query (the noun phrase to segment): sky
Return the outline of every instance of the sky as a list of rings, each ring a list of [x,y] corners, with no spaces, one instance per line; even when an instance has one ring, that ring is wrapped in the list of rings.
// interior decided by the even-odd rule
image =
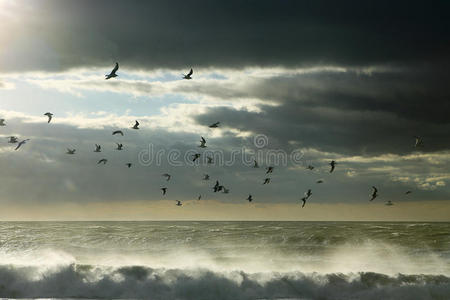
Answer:
[[[5,119],[6,126],[0,127],[0,220],[337,220],[450,221],[450,139],[448,70],[450,65],[450,3],[446,1],[308,1],[69,1],[20,1],[0,0],[0,118]],[[18,150],[7,141],[9,136],[30,140]],[[120,65],[117,78],[104,79],[117,61]],[[214,193],[212,189],[217,179],[230,193]],[[309,188],[313,192],[303,209],[300,200]],[[194,71],[192,80],[181,79],[192,67]],[[378,189],[378,197],[371,202],[372,185]],[[415,135],[423,138],[423,146],[415,147]],[[199,148],[201,135],[206,139],[207,148]],[[330,160],[337,161],[335,172],[330,173]],[[54,114],[51,123],[47,123],[46,111]],[[124,136],[111,135],[114,130],[123,130]],[[202,154],[194,164],[191,159],[194,153]],[[95,144],[102,145],[102,152],[94,153]],[[115,150],[117,142],[124,145],[124,151]],[[96,164],[102,158],[109,160],[104,166]],[[265,174],[268,166],[274,166],[273,174]],[[75,155],[66,154],[67,148],[76,149]],[[170,181],[165,181],[164,172],[173,175]],[[208,128],[214,122],[220,122],[219,128]],[[140,130],[130,129],[139,120]],[[161,193],[161,187],[168,187],[167,195]],[[213,164],[207,164],[207,156],[213,157]],[[270,184],[262,185],[265,178],[271,178]],[[182,201],[183,207],[175,206],[176,200]],[[250,193],[254,202],[245,201]],[[204,174],[211,176],[209,181],[203,180]],[[252,168],[255,159],[260,168]]]

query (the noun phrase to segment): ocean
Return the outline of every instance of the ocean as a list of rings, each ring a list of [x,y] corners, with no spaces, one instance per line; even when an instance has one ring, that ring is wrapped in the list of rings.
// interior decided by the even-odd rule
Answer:
[[[249,299],[450,299],[450,223],[333,222],[165,222],[0,222],[0,298],[164,299],[228,299],[232,300]]]

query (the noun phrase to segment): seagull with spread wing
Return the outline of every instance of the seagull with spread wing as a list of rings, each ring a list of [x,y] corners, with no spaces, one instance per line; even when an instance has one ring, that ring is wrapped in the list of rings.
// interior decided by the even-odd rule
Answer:
[[[47,111],[44,115],[48,117],[48,123],[50,123],[52,119],[53,115],[52,113],[48,112]]]
[[[22,145],[27,144],[25,143],[31,139],[26,139],[21,141],[20,141],[16,147],[15,150],[18,150]]]
[[[221,122],[216,122],[210,125],[209,124],[209,128],[218,128],[220,123]]]
[[[113,78],[119,76],[115,73],[117,72],[119,68],[119,64],[116,62],[115,66],[111,72],[110,73],[110,74],[105,75],[105,79],[107,80],[111,78]]]
[[[120,134],[122,137],[124,135],[122,131],[120,130],[115,130],[117,131],[113,131],[112,135]]]
[[[135,119],[135,123],[134,126],[130,127],[133,129],[138,130],[139,128],[140,123],[136,120]]]
[[[193,69],[191,68],[188,74],[184,75],[183,74],[183,79],[187,79],[188,80],[192,79],[193,71]]]
[[[206,144],[206,139],[205,141],[204,137],[201,137],[200,143],[201,143],[198,147],[202,148],[206,148],[207,147]]]
[[[373,201],[378,195],[378,191],[376,187],[374,186],[372,186],[373,192],[372,192],[370,201]]]

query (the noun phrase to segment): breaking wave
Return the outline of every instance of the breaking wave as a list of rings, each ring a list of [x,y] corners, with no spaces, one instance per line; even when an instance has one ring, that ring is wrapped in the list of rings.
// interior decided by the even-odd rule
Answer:
[[[44,272],[38,267],[0,266],[0,297],[19,298],[75,298],[106,299],[117,298],[174,299],[194,299],[198,300],[225,299],[235,300],[246,299],[410,299],[449,299],[450,291],[450,278],[443,275],[402,275],[390,276],[378,273],[366,272],[343,274],[338,273],[326,274],[292,272],[288,273],[246,273],[242,271],[222,272],[214,272],[204,269],[183,270],[177,269],[155,269],[137,266],[115,268],[73,264],[68,266],[53,268]]]

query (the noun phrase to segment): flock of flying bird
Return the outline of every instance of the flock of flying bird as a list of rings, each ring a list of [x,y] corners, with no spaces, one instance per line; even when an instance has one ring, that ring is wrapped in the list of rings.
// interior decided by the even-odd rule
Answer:
[[[26,139],[19,141],[17,137],[13,136],[8,137],[8,143],[17,144],[14,150],[17,150],[31,139]],[[229,189],[222,185],[216,180],[213,190],[215,192],[229,193]],[[111,72],[104,76],[106,80],[117,77],[117,72],[119,68],[119,64],[116,62],[115,66]],[[309,188],[301,199],[302,203],[302,208],[305,207],[307,201],[312,195],[312,190]],[[370,195],[370,201],[372,201],[378,197],[378,189],[374,186],[372,186],[373,191]],[[415,147],[419,147],[423,146],[423,142],[422,138],[418,136],[414,136],[415,140]],[[189,72],[183,75],[182,79],[191,80],[193,73],[192,67]],[[337,164],[336,160],[331,160],[329,173],[334,171]],[[53,115],[51,112],[47,112],[43,115],[48,117],[47,122],[48,123],[52,122]],[[266,169],[265,175],[269,176],[274,170],[274,166],[269,166]],[[199,148],[206,148],[206,141],[204,137],[201,137]],[[114,130],[111,135],[119,135],[123,136],[124,134],[122,130]],[[137,119],[131,129],[138,130],[140,125]],[[101,158],[96,164],[105,164],[109,161],[105,158]],[[68,148],[66,154],[74,155],[77,150]],[[195,162],[202,154],[197,153],[192,156],[192,161]],[[211,128],[218,128],[221,122],[216,122],[208,126]],[[101,145],[95,144],[95,148],[94,152],[101,152]],[[172,176],[167,173],[161,175],[166,178],[166,182],[170,180]],[[270,177],[266,177],[263,182],[263,185],[269,184],[271,180]],[[116,143],[117,145],[116,150],[123,150],[123,143]],[[163,196],[166,195],[168,188],[163,186],[161,189]],[[207,157],[207,164],[213,164],[213,157]],[[0,127],[6,126],[5,119],[0,119]],[[246,201],[253,202],[253,197],[250,193],[246,199]],[[206,173],[202,179],[206,181],[210,179],[209,175]],[[254,160],[253,168],[259,168],[258,162]],[[312,171],[315,167],[309,164],[306,168]],[[182,206],[182,202],[176,199],[176,206]],[[129,169],[133,165],[130,161],[125,164]],[[392,201],[388,200],[385,205],[389,206],[393,205]],[[319,184],[324,182],[323,180],[318,180],[315,182]],[[406,195],[413,193],[410,191],[406,191]],[[201,193],[197,199],[199,200],[202,198]]]

